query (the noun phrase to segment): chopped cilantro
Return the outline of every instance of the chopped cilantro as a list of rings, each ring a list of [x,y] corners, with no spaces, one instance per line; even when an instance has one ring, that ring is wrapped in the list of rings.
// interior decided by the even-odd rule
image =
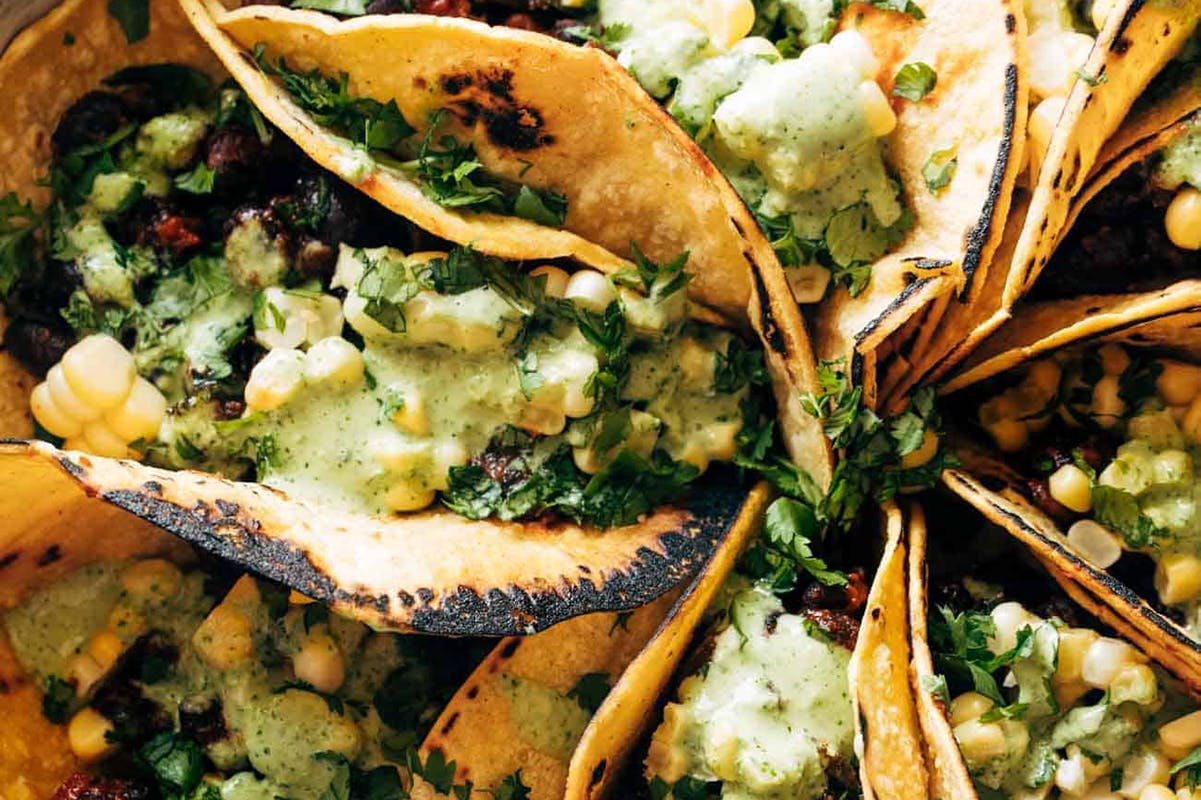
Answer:
[[[55,724],[62,724],[66,722],[76,696],[75,686],[59,677],[51,675],[46,681],[43,690],[42,710],[45,718]]]
[[[30,273],[36,267],[35,236],[41,221],[29,202],[21,202],[16,194],[12,192],[0,199],[0,298],[6,297],[22,277]]]
[[[628,632],[628,623],[632,616],[633,612],[621,612],[616,614],[614,621],[609,631],[609,635],[611,636],[619,629]]]
[[[932,152],[922,169],[922,175],[928,188],[932,192],[938,192],[950,184],[955,174],[957,167],[957,148],[952,146],[947,148]]]
[[[653,299],[657,300],[665,298],[686,287],[692,278],[691,274],[684,271],[690,254],[685,251],[669,262],[661,265],[649,260],[635,242],[631,242],[631,251],[635,265],[634,269],[620,271],[612,277],[614,283],[641,291]]]
[[[393,766],[380,766],[370,770],[352,769],[350,779],[350,797],[356,800],[407,800],[409,794],[405,789],[398,770]]]
[[[877,218],[868,203],[862,201],[836,211],[827,225],[825,233],[825,245],[831,261],[834,281],[846,284],[851,296],[858,296],[870,282],[870,265],[903,239],[913,224],[913,214],[906,209],[898,220],[891,225],[885,227]]]
[[[581,708],[590,713],[595,713],[599,708],[612,689],[612,685],[609,674],[605,672],[591,672],[582,676],[567,694],[568,697],[575,700]]]
[[[164,797],[184,795],[194,790],[200,783],[204,770],[204,757],[199,745],[172,732],[159,733],[139,748],[137,758],[156,778]]]
[[[530,787],[524,784],[521,775],[521,769],[505,777],[497,787],[490,792],[494,800],[528,800],[531,792]]]
[[[309,9],[322,11],[343,16],[361,16],[367,14],[366,0],[292,0],[291,7],[301,9]]]
[[[376,258],[369,257],[364,251],[360,250],[354,254],[365,266],[355,290],[366,300],[363,313],[393,333],[405,332],[407,326],[403,306],[420,292],[422,287],[406,263],[383,256]]]
[[[277,438],[272,431],[257,438],[254,445],[255,453],[255,462],[257,473],[257,477],[261,480],[280,464]]]
[[[190,194],[199,195],[209,194],[213,191],[216,174],[215,170],[209,168],[203,160],[198,162],[191,172],[181,174],[175,177],[174,182],[175,186],[182,191]]]
[[[949,707],[951,700],[945,676],[941,675],[922,675],[921,688]]]
[[[127,43],[133,44],[144,39],[149,35],[150,27],[150,17],[149,0],[109,0],[107,7],[109,15],[115,19],[121,28]]]
[[[1171,775],[1184,771],[1185,775],[1184,780],[1189,788],[1196,788],[1201,785],[1201,746],[1193,749],[1190,753],[1171,766]]]
[[[970,688],[988,697],[999,705],[1005,704],[993,674],[994,657],[986,643],[996,630],[991,615],[971,610],[956,614],[946,607],[938,607],[939,617],[930,619],[930,640],[936,668],[952,684],[956,694]]]
[[[724,394],[732,394],[747,386],[759,387],[768,385],[769,380],[762,351],[749,347],[737,338],[732,338],[725,351],[717,351],[714,378],[714,391]]]
[[[917,103],[935,88],[937,81],[937,75],[935,71],[930,65],[923,62],[911,62],[903,65],[895,75],[894,84],[891,94]]]
[[[1097,522],[1114,530],[1120,534],[1130,549],[1139,549],[1149,547],[1156,539],[1168,536],[1167,532],[1158,526],[1148,517],[1142,513],[1137,498],[1123,490],[1112,486],[1097,485],[1092,488],[1093,515]]]
[[[567,200],[565,196],[554,192],[541,192],[524,185],[519,190],[513,202],[513,212],[516,216],[550,227],[561,227],[565,222],[567,210]]]
[[[814,508],[791,498],[781,497],[772,502],[766,513],[763,538],[747,552],[742,561],[742,570],[755,579],[763,581],[778,593],[787,593],[796,587],[797,577],[802,572],[807,572],[822,585],[843,586],[849,582],[846,575],[828,567],[825,561],[813,555],[810,543],[822,535],[822,525]]]
[[[1100,74],[1095,76],[1089,73],[1081,66],[1076,68],[1074,75],[1089,86],[1094,88],[1108,81],[1108,75]]]

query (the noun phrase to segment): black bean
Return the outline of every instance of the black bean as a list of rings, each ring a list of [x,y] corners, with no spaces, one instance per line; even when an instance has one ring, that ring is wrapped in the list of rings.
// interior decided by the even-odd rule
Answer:
[[[42,376],[61,359],[63,355],[75,341],[75,335],[64,326],[58,327],[35,321],[15,318],[8,327],[4,334],[3,348],[36,375]]]
[[[102,91],[93,91],[86,94],[67,109],[60,119],[51,137],[53,148],[56,155],[63,155],[82,146],[100,142],[120,129],[127,121],[124,105],[120,97],[114,93]]]
[[[187,738],[197,742],[204,747],[227,738],[228,733],[221,702],[217,697],[189,697],[179,704],[178,711],[181,733]]]

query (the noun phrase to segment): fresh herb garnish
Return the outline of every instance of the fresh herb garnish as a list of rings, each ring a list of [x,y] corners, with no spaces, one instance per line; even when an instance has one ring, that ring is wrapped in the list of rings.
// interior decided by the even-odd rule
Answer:
[[[923,62],[911,62],[903,65],[895,75],[894,84],[891,94],[917,103],[935,88],[937,81],[937,75],[935,71],[930,65]]]
[[[48,677],[43,688],[42,712],[44,717],[50,722],[56,724],[64,724],[67,720],[70,710],[76,699],[75,686],[59,677],[53,675]]]
[[[1143,513],[1135,496],[1119,488],[1102,485],[1092,487],[1093,516],[1097,522],[1112,529],[1120,534],[1129,548],[1138,549],[1149,547],[1158,539],[1169,534]]]
[[[366,0],[292,0],[291,8],[318,10],[343,16],[361,16],[367,14]]]
[[[199,745],[172,732],[165,732],[155,736],[138,749],[137,758],[157,780],[164,797],[185,796],[199,786],[204,770],[204,757]]]
[[[497,787],[491,791],[493,800],[528,800],[532,789],[524,783],[521,776],[521,769],[505,777]]]
[[[641,291],[654,300],[661,300],[685,288],[693,276],[684,270],[689,257],[689,252],[682,252],[671,261],[661,265],[649,260],[636,243],[631,242],[631,252],[635,265],[634,269],[624,270],[614,275],[612,279],[614,283]]]
[[[191,172],[181,174],[175,177],[174,183],[177,188],[184,192],[195,195],[204,195],[209,194],[213,191],[216,175],[215,170],[209,168],[203,160],[198,162]]]
[[[22,201],[12,192],[0,199],[0,298],[6,297],[20,280],[36,268],[35,234],[41,223],[40,216],[35,213],[31,203]]]
[[[1201,785],[1201,746],[1193,749],[1190,753],[1171,766],[1171,775],[1184,771],[1185,775],[1184,780],[1189,788],[1196,788]]]
[[[957,148],[953,146],[932,152],[922,169],[922,176],[929,190],[936,193],[950,184],[955,174],[957,167]]]
[[[568,697],[575,700],[579,706],[590,713],[595,713],[608,695],[612,688],[609,674],[604,672],[591,672],[582,676],[567,694]]]
[[[767,510],[764,525],[764,533],[759,542],[746,553],[742,561],[742,571],[752,577],[767,584],[774,592],[785,594],[796,588],[798,575],[805,571],[824,586],[846,586],[849,578],[843,573],[830,569],[824,561],[813,554],[810,543],[824,535],[822,524],[813,508],[794,499],[783,497],[775,500]]]
[[[1108,75],[1100,74],[1095,76],[1087,72],[1082,66],[1075,69],[1074,75],[1079,79],[1091,87],[1096,87],[1108,81]]]

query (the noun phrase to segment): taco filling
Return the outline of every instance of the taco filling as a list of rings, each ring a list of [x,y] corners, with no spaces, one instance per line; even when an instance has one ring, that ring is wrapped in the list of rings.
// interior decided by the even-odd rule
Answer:
[[[0,629],[28,677],[44,690],[42,712],[52,724],[65,726],[65,739],[79,771],[69,777],[54,797],[148,797],[231,798],[352,796],[403,797],[414,776],[423,776],[446,792],[454,770],[435,756],[422,760],[416,748],[453,692],[487,650],[487,642],[413,637],[374,632],[269,583],[246,576],[235,579],[219,568],[183,568],[163,559],[92,563],[38,590],[0,617]]]
[[[958,533],[956,542],[935,543],[942,564],[931,568],[927,633],[934,674],[920,675],[920,690],[938,701],[950,738],[926,731],[935,749],[942,740],[957,746],[980,798],[1163,798],[1188,797],[1200,778],[1193,768],[1201,751],[1201,713],[1176,682],[1127,642],[1106,634],[1099,624],[1056,592],[1034,564],[1023,576],[1022,555],[999,544],[1010,545],[1003,534],[971,539],[969,544]],[[951,566],[968,552],[978,563],[965,573],[963,564]],[[943,769],[954,769],[955,759],[943,762]]]
[[[376,514],[417,510],[438,500],[467,517],[529,518],[547,511],[603,527],[630,523],[658,505],[681,497],[697,474],[736,455],[745,414],[759,414],[749,386],[765,381],[759,353],[728,331],[691,321],[685,254],[663,265],[638,256],[633,269],[610,277],[566,264],[512,264],[434,239],[315,166],[258,114],[239,90],[177,65],[124,69],[66,111],[53,134],[52,201],[43,215],[11,195],[5,200],[7,244],[0,285],[10,319],[4,346],[43,380],[32,393],[31,406],[42,435],[70,449],[259,481],[309,500]],[[376,103],[370,136],[383,136],[388,109]],[[506,203],[500,187],[481,192]]]
[[[1178,136],[1157,151],[1127,167],[1089,201],[1042,274],[1032,296],[1037,299],[1055,299],[1083,294],[1112,293],[1157,289],[1179,280],[1201,276],[1201,117],[1194,115]]]
[[[1201,368],[1177,360],[1143,355],[1110,343],[1098,349],[1073,352],[1031,364],[1004,389],[987,389],[993,396],[979,406],[978,422],[1003,452],[1016,454],[1028,465],[1027,497],[1061,525],[1069,543],[1095,566],[1114,571],[1148,598],[1153,595],[1194,639],[1201,639],[1201,519],[1197,478],[1201,415]],[[1150,584],[1148,558],[1154,562],[1153,589]]]

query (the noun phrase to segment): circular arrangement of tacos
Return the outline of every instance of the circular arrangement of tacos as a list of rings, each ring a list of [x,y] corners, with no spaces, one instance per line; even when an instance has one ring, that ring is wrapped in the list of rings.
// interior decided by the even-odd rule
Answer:
[[[0,465],[0,800],[949,800],[1195,800],[1201,793],[1201,2],[1174,0],[50,0],[0,9]]]

